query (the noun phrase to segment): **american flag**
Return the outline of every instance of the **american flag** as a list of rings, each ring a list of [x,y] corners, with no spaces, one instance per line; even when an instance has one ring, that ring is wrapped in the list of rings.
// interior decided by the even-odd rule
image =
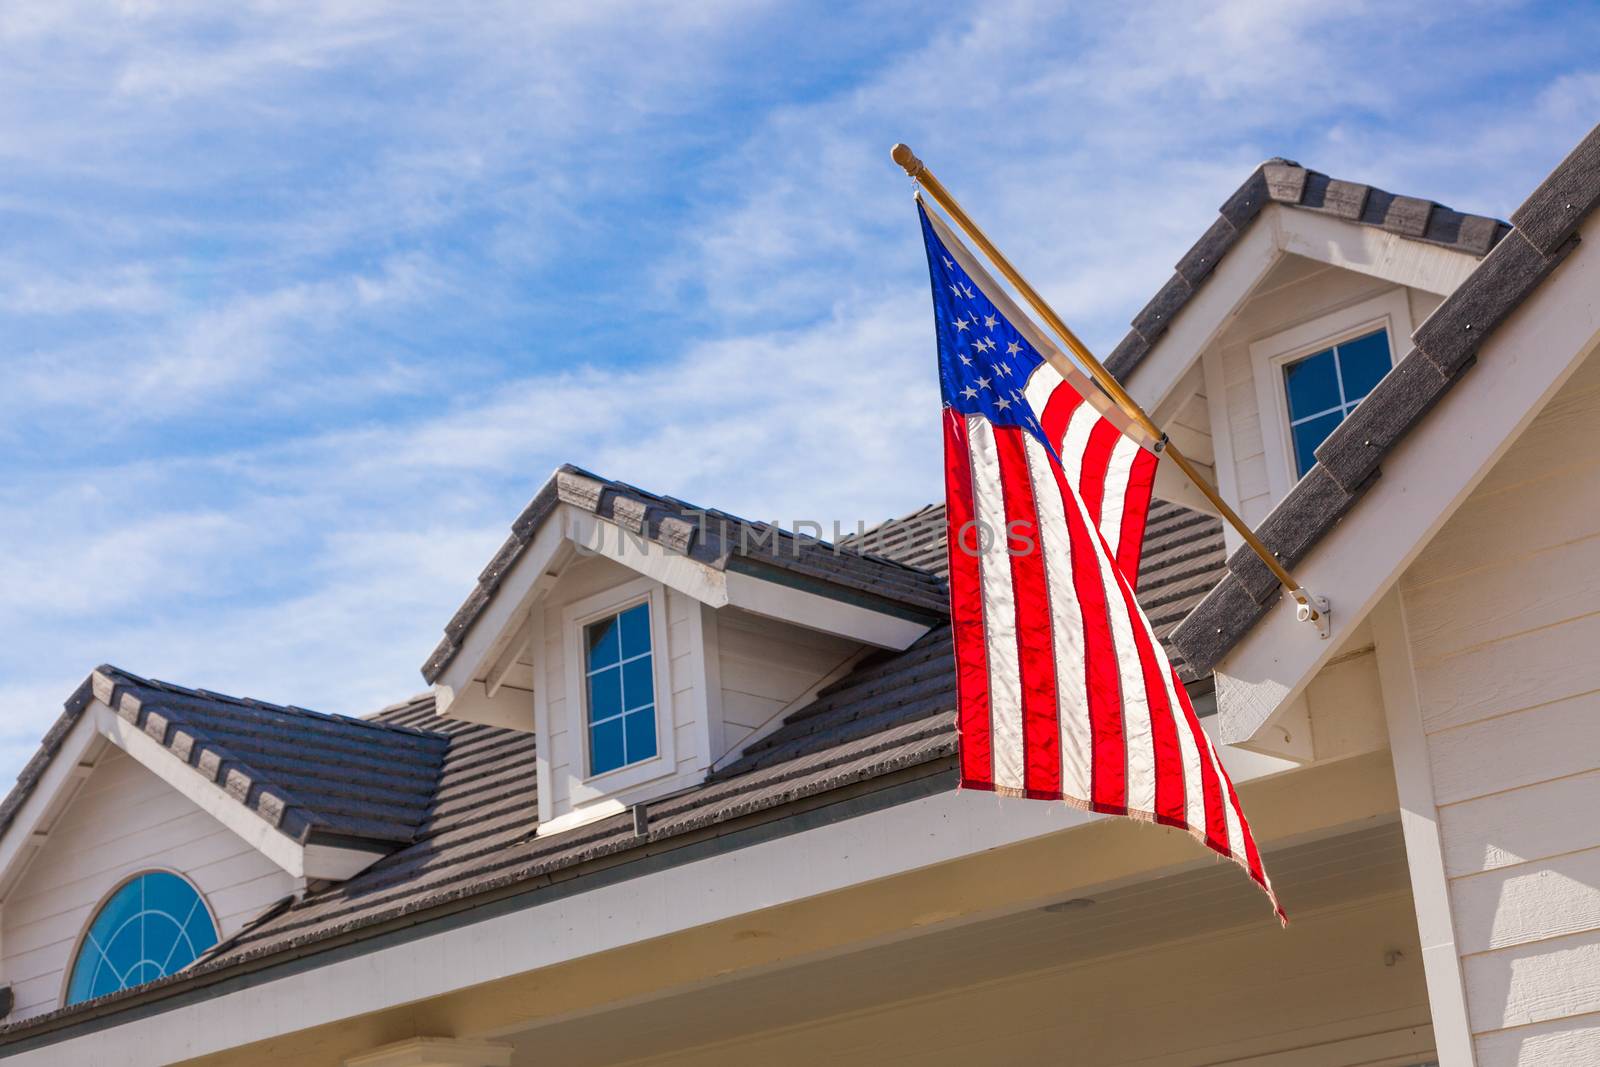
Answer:
[[[952,620],[957,666],[961,785],[1008,795],[1052,800],[1183,829],[1217,853],[1239,863],[1265,891],[1285,921],[1231,782],[1133,592],[1158,457],[1138,427],[1058,352],[938,218],[931,215],[918,203],[932,277],[943,403]]]

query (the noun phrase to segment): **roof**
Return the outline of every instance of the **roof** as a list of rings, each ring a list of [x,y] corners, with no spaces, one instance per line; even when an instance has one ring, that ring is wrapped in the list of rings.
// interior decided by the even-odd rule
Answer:
[[[269,769],[292,780],[264,755],[272,749],[251,727],[259,721],[274,744],[281,729],[293,728],[385,745],[401,738],[408,753],[420,746],[434,753],[437,767],[431,792],[415,817],[409,841],[349,880],[316,888],[270,911],[177,975],[105,999],[154,997],[169,986],[200,981],[323,943],[371,936],[394,924],[548,882],[560,872],[642,856],[703,831],[895,777],[954,775],[954,668],[948,627],[940,625],[902,652],[876,651],[700,787],[619,815],[549,837],[537,837],[535,739],[528,733],[439,717],[431,693],[393,705],[364,720],[332,716],[153,682],[105,667],[100,690],[113,683],[117,708],[135,709],[147,731],[182,717],[183,726],[165,731],[168,737],[209,731],[206,744],[226,743],[235,768]],[[1154,503],[1139,597],[1159,630],[1171,625],[1188,603],[1196,574],[1221,565],[1221,535],[1218,521],[1169,503]],[[915,575],[944,600],[943,506],[933,506],[868,532],[863,546],[879,553],[844,558],[875,559]],[[41,1028],[88,1009],[78,1004],[0,1028],[0,1035]]]
[[[1382,460],[1423,421],[1430,410],[1475,364],[1483,344],[1565,258],[1577,241],[1576,228],[1600,200],[1600,128],[1595,126],[1513,214],[1514,227],[1412,334],[1412,349],[1315,451],[1316,462],[1256,529],[1262,541],[1288,567],[1297,564],[1352,509],[1381,472]],[[1227,573],[1171,635],[1170,642],[1195,671],[1209,672],[1254,626],[1281,594],[1275,577],[1249,548],[1240,548],[1227,560]]]
[[[396,724],[329,715],[149,680],[105,664],[93,671],[76,693],[0,808],[0,833],[6,829],[93,696],[159,743],[174,759],[225,790],[232,799],[279,832],[301,844],[320,840],[373,843],[383,850],[413,841],[436,786],[445,749],[442,737]]]
[[[568,504],[616,523],[624,529],[719,570],[736,570],[759,574],[781,573],[803,580],[835,596],[897,606],[917,616],[937,618],[946,612],[946,595],[941,581],[920,570],[871,553],[835,551],[828,542],[797,536],[770,523],[749,521],[719,510],[702,508],[618,481],[607,479],[568,464],[555,472],[512,525],[510,535],[479,576],[476,586],[446,626],[444,637],[421,669],[424,679],[430,683],[438,679],[460,649],[468,632],[489,604],[498,587],[559,504]]]
[[[1106,367],[1119,379],[1126,379],[1143,360],[1189,300],[1202,288],[1220,261],[1270,202],[1329,216],[1481,257],[1494,248],[1510,228],[1505,222],[1489,217],[1461,213],[1429,200],[1393,194],[1368,185],[1335,179],[1277,156],[1258,166],[1219,208],[1219,216],[1177,263],[1174,274],[1132,320],[1132,328],[1105,360]]]

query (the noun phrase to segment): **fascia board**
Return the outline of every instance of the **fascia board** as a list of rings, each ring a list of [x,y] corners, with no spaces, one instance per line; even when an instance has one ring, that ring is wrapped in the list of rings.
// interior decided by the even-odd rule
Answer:
[[[9,890],[21,868],[32,857],[36,833],[51,812],[58,797],[81,773],[79,765],[93,751],[100,736],[92,721],[91,708],[84,708],[67,737],[0,840],[0,886]]]
[[[739,572],[726,572],[725,577],[729,605],[766,617],[886,649],[904,650],[930,630],[930,624],[896,616]]]
[[[1436,409],[1383,460],[1382,473],[1348,517],[1333,528],[1295,568],[1295,576],[1310,590],[1332,600],[1331,637],[1323,641],[1314,627],[1296,621],[1292,602],[1281,600],[1215,667],[1222,740],[1248,749],[1264,743],[1257,738],[1303,690],[1449,518],[1600,340],[1600,305],[1593,298],[1600,285],[1600,215],[1583,226],[1584,238],[1563,264],[1486,341],[1473,368],[1444,396]]]

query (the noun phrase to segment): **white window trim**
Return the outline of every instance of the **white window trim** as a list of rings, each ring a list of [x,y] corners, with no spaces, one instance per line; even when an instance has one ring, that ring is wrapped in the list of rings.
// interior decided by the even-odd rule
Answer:
[[[570,603],[562,610],[567,729],[573,752],[569,796],[573,810],[676,772],[676,759],[670,673],[671,652],[668,643],[666,587],[651,579],[640,578]],[[588,725],[584,687],[585,663],[582,635],[585,624],[648,601],[651,627],[652,662],[656,691],[655,708],[657,751],[654,757],[595,775],[589,775]]]
[[[1266,467],[1274,506],[1300,478],[1296,471],[1286,391],[1283,382],[1283,367],[1293,361],[1382,328],[1388,332],[1391,366],[1404,354],[1396,349],[1403,338],[1408,344],[1413,329],[1407,289],[1396,288],[1250,342],[1249,349],[1264,442],[1269,443]]]

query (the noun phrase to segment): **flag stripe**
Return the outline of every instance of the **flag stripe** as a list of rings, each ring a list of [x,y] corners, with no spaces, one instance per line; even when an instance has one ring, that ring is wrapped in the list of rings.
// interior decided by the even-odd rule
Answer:
[[[1092,747],[1088,693],[1085,676],[1086,636],[1081,600],[1074,586],[1071,542],[1059,488],[1055,480],[1053,461],[1044,444],[1030,434],[1024,441],[1039,523],[1039,550],[1046,568],[1058,687],[1057,712],[1061,729],[1062,791],[1067,796],[1086,799],[1091,796],[1090,754]]]
[[[993,423],[979,417],[969,416],[967,426],[973,481],[974,510],[980,536],[978,563],[985,631],[988,643],[990,724],[994,788],[1020,794],[1024,788],[1022,690],[1017,645],[1016,599],[1011,577],[1007,548],[1005,502]]]
[[[1114,446],[1108,459],[1103,496],[1096,521],[1105,536],[1110,556],[1120,564],[1120,547],[1126,523],[1126,496],[1135,460],[1142,451],[1135,442],[1120,433],[1116,433]]]
[[[1049,616],[1050,595],[1044,561],[1038,545],[1038,520],[1024,439],[1032,436],[1015,427],[994,430],[1007,518],[1007,542],[1017,616],[1016,627],[1023,704],[1024,790],[1029,797],[1056,799],[1061,796],[1061,760],[1055,655],[1050,626],[1039,624]]]
[[[1143,544],[1146,531],[1146,522],[1159,460],[1156,454],[1138,448],[1130,471],[1124,496],[1121,519],[1122,527],[1116,552],[1118,567],[1136,590],[1138,585]]]
[[[960,744],[960,772],[963,785],[970,788],[992,788],[993,781],[988,698],[988,669],[981,594],[975,555],[976,528],[973,520],[971,471],[965,419],[952,409],[945,409],[945,460],[952,635],[957,669],[958,725]]]

